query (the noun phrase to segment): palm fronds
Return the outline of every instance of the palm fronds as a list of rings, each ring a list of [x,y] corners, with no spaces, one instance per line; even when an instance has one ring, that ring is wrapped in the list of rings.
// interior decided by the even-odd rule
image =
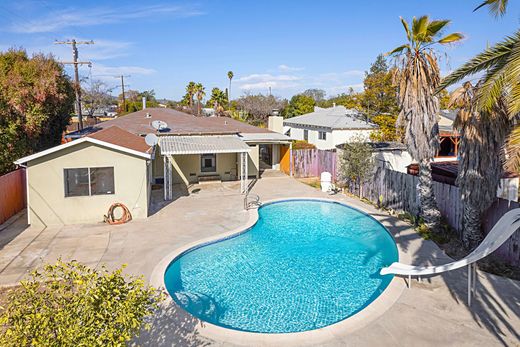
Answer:
[[[489,6],[489,10],[491,14],[492,14],[496,17],[499,17],[504,15],[506,11],[508,3],[508,0],[486,0],[473,10],[474,12],[485,6]]]

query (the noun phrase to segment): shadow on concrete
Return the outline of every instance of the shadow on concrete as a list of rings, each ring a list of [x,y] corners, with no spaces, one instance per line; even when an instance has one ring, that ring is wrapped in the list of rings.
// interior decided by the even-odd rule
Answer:
[[[467,286],[468,274],[466,267],[445,273],[437,277],[425,278],[427,285],[435,285],[435,281],[443,282],[454,300],[454,304],[466,306],[477,326],[488,331],[504,346],[509,346],[511,337],[520,342],[520,333],[518,324],[511,322],[518,322],[520,318],[520,282],[478,270],[478,277],[476,293],[472,300],[472,304],[468,307],[468,290]],[[432,241],[422,240],[419,247],[412,255],[412,265],[440,265],[454,261]],[[406,243],[408,238],[413,236],[409,235],[399,241]],[[416,237],[421,238],[418,234],[414,233]]]
[[[192,316],[172,302],[162,306],[148,322],[151,328],[147,331],[143,330],[138,338],[131,344],[134,346],[154,346],[161,347],[165,346],[202,347],[210,345],[211,341],[204,337],[200,336],[196,330],[197,325],[202,324],[199,320]]]
[[[150,206],[149,213],[149,217],[155,214],[178,199],[182,197],[188,196],[190,194],[189,189],[186,185],[182,184],[173,184],[172,192],[173,192],[172,200],[164,201],[164,192],[162,188],[160,189],[153,190],[151,196]]]
[[[27,210],[25,209],[9,219],[4,223],[0,225],[0,250],[4,248],[8,244],[30,226],[27,223]]]

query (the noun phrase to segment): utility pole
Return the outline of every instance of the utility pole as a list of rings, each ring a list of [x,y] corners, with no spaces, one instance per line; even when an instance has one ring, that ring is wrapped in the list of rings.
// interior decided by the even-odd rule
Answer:
[[[76,98],[76,109],[78,117],[79,126],[79,130],[82,131],[83,129],[83,123],[81,105],[81,88],[79,78],[78,66],[85,64],[91,66],[92,63],[88,61],[84,62],[78,61],[78,53],[77,44],[94,44],[94,41],[77,41],[74,39],[69,41],[55,41],[55,44],[68,44],[72,45],[73,61],[71,62],[60,62],[66,64],[70,64],[74,66],[74,86]]]
[[[130,77],[130,75],[119,75],[114,77],[119,78],[121,79],[122,100],[122,110],[121,110],[123,113],[126,112],[126,104],[125,91],[124,86],[125,88],[124,79],[126,77]]]

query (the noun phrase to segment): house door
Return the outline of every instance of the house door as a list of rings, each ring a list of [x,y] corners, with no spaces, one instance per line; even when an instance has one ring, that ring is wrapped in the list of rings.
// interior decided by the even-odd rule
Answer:
[[[202,154],[201,157],[201,172],[216,172],[216,154],[212,153],[214,154]]]

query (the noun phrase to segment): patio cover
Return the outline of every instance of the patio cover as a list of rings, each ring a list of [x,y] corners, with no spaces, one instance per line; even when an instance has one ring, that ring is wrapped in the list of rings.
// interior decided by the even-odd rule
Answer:
[[[250,151],[250,147],[236,135],[225,135],[221,136],[159,136],[159,144],[161,155],[172,155],[195,154],[218,153],[244,153]]]

